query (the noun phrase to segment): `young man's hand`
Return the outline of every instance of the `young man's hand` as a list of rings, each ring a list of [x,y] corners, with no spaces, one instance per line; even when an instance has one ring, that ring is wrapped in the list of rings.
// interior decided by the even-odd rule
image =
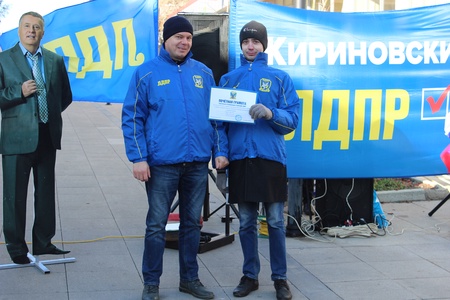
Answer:
[[[250,107],[249,113],[252,118],[254,120],[263,118],[267,120],[273,119],[272,118],[273,116],[272,111],[262,104],[255,104]]]

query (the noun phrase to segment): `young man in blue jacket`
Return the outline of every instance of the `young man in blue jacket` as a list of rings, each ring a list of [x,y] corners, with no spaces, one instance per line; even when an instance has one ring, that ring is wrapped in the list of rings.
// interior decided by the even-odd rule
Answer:
[[[198,270],[197,255],[200,241],[201,213],[206,193],[209,163],[213,146],[213,128],[208,118],[209,101],[211,87],[215,85],[212,71],[203,64],[191,58],[193,27],[186,18],[176,16],[167,20],[164,25],[163,36],[164,42],[158,57],[138,67],[132,79],[123,105],[122,126],[128,159],[133,163],[133,174],[136,179],[145,182],[149,206],[146,221],[145,244],[142,269],[144,280],[143,300],[159,300],[159,286],[165,246],[165,228],[172,203],[178,191],[180,221],[179,232],[179,271],[180,281],[179,290],[201,299],[214,299],[214,294],[206,289],[198,278]]]
[[[260,270],[260,263],[258,251],[258,235],[257,220],[260,202],[264,206],[269,231],[271,278],[274,282],[277,300],[293,299],[287,281],[287,272],[284,215],[284,203],[287,199],[286,153],[284,135],[293,131],[298,125],[299,101],[292,81],[287,72],[267,66],[267,56],[264,52],[267,46],[267,32],[264,25],[252,20],[240,30],[240,41],[242,50],[240,67],[222,76],[219,86],[257,92],[257,103],[250,108],[249,113],[255,124],[233,123],[216,124],[221,137],[215,147],[215,162],[217,170],[228,166],[229,186],[229,203],[238,203],[240,218],[239,236],[244,258],[243,269],[243,276],[233,292],[234,297],[244,297],[259,287],[258,278]]]

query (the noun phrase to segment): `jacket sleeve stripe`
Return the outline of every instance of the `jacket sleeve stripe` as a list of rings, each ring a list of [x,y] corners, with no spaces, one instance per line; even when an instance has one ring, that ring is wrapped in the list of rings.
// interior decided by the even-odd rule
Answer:
[[[139,154],[140,158],[143,158],[143,155],[140,147],[138,142],[137,133],[137,121],[136,123],[137,108],[139,100],[139,88],[143,79],[151,74],[153,72],[149,72],[139,79],[139,80],[136,87],[136,91],[134,107],[133,122],[133,136],[136,146],[137,150]]]

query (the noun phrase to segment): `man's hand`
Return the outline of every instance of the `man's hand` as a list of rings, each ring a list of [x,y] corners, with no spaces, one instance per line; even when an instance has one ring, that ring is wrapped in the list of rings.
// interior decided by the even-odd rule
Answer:
[[[135,163],[133,165],[133,174],[136,179],[144,182],[149,181],[147,180],[151,177],[150,168],[147,162],[145,161],[141,162]]]
[[[215,158],[215,165],[216,169],[222,169],[226,168],[229,164],[227,157],[223,156],[219,156]]]
[[[273,116],[272,111],[262,104],[255,104],[250,107],[249,113],[252,118],[254,120],[263,118],[267,120],[273,119],[272,118]]]
[[[33,80],[27,80],[29,81],[25,81],[22,85],[22,93],[25,98],[33,94],[37,91],[37,86],[35,81]]]

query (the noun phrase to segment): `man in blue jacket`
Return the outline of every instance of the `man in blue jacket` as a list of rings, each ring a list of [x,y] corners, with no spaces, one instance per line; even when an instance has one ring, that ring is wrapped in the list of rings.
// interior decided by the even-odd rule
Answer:
[[[165,244],[165,228],[172,203],[178,191],[180,221],[179,232],[179,271],[180,281],[179,290],[201,299],[213,299],[215,295],[203,286],[198,277],[197,255],[200,241],[201,219],[201,212],[206,193],[209,163],[213,146],[214,130],[208,118],[209,101],[211,87],[215,85],[212,71],[203,64],[193,59],[191,50],[193,34],[193,27],[186,18],[176,16],[167,20],[164,25],[163,36],[164,41],[158,57],[140,66],[132,77],[123,106],[122,117],[122,126],[128,159],[133,163],[133,174],[136,179],[145,182],[149,206],[146,221],[145,244],[142,269],[144,280],[143,300],[159,300],[159,287]]]
[[[260,267],[258,249],[257,220],[260,201],[264,206],[269,231],[271,278],[274,282],[277,299],[293,299],[287,281],[287,275],[284,216],[284,203],[287,199],[286,153],[284,135],[293,131],[298,125],[299,101],[292,81],[287,72],[267,66],[267,56],[264,52],[267,46],[267,32],[264,25],[252,20],[240,30],[241,56],[241,66],[222,77],[218,86],[257,92],[257,104],[251,106],[249,113],[255,124],[233,123],[217,123],[221,138],[219,139],[214,152],[217,170],[229,166],[229,203],[238,203],[240,216],[239,236],[244,258],[243,269],[243,276],[233,293],[234,297],[244,297],[259,287],[258,278]]]

